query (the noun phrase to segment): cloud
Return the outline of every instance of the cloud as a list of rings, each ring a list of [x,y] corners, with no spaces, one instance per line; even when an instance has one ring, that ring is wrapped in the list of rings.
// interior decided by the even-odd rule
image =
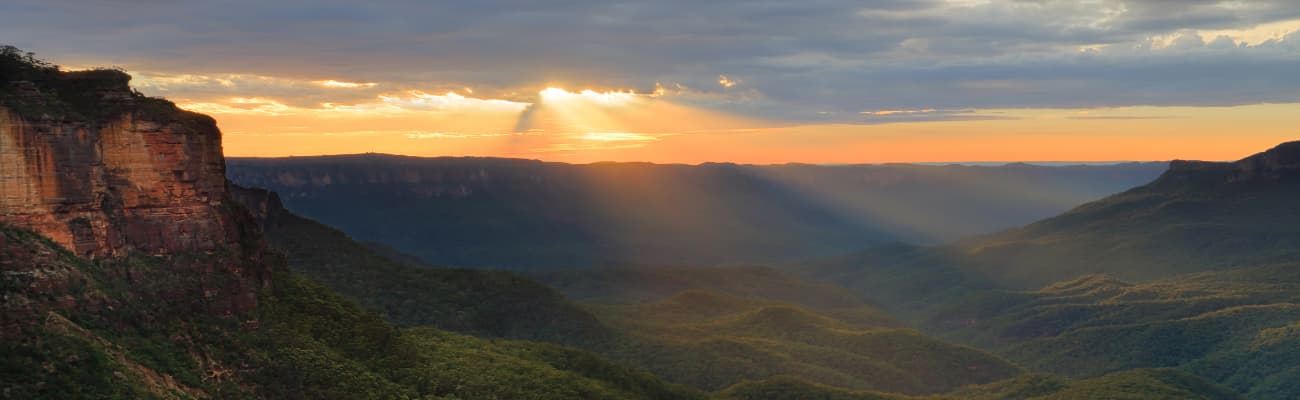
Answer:
[[[921,109],[919,110],[889,110],[867,111],[860,112],[861,114],[875,116],[913,115],[917,115],[936,113],[940,110],[932,109]]]
[[[415,99],[406,92],[461,93],[522,104],[537,102],[537,93],[548,86],[655,93],[661,88],[675,100],[729,112],[796,121],[861,122],[862,110],[1116,107],[1134,105],[1229,105],[1300,101],[1300,44],[1300,6],[1289,0],[1224,1],[1212,0],[1005,0],[971,1],[838,0],[772,1],[668,0],[657,2],[564,0],[544,2],[518,0],[450,1],[232,1],[224,2],[13,0],[0,7],[0,38],[58,61],[80,65],[120,65],[144,78],[144,91],[208,104],[234,96],[268,98],[290,107],[364,103],[381,95],[401,97],[394,106],[415,108],[454,104],[456,99]]]
[[[328,88],[343,88],[347,89],[364,88],[369,88],[374,87],[378,84],[371,82],[358,83],[354,82],[343,82],[334,80],[318,80],[312,82]]]
[[[928,108],[924,109],[902,110],[885,110],[863,111],[859,113],[866,119],[858,122],[869,124],[898,123],[903,122],[942,121],[1005,120],[1015,118],[1015,117],[988,112],[983,112],[973,109],[941,109]]]
[[[522,112],[530,103],[525,103],[499,99],[486,99],[469,97],[450,91],[443,94],[432,94],[416,90],[398,96],[380,95],[379,98],[383,105],[392,106],[401,109],[431,111],[477,111]]]
[[[730,88],[736,86],[739,82],[731,79],[725,75],[719,75],[718,84],[725,88]]]
[[[1143,120],[1162,119],[1179,118],[1172,116],[1090,116],[1084,115],[1082,116],[1068,116],[1067,119],[1086,120]]]

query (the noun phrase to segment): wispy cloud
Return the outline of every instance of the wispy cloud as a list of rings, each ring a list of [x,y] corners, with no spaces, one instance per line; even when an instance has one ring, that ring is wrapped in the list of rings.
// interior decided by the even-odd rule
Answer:
[[[1118,115],[1114,116],[1096,115],[1072,115],[1066,117],[1067,119],[1084,120],[1156,120],[1161,119],[1182,118],[1175,116],[1144,116],[1140,115],[1130,116]]]
[[[866,111],[859,112],[865,117],[865,123],[872,124],[907,122],[965,121],[974,120],[1001,120],[1017,118],[1012,116],[998,114],[994,112],[983,112],[973,109],[945,109],[925,108],[923,109],[899,110],[895,109]]]
[[[377,86],[377,84],[372,82],[356,83],[358,82],[347,82],[332,80],[318,80],[312,82],[328,88],[343,88],[347,89],[364,88],[369,88]]]

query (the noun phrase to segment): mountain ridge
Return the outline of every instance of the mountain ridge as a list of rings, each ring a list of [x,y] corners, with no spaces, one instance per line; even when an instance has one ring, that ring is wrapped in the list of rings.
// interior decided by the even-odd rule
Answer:
[[[908,239],[929,241],[1005,227],[1008,220],[1026,222],[1151,179],[1164,169],[1163,164],[1057,167],[1018,166],[1000,167],[899,165],[820,166],[791,164],[786,165],[603,163],[577,165],[533,160],[486,158],[430,158],[365,154],[361,155],[247,159],[231,158],[227,174],[234,183],[276,191],[291,211],[338,228],[361,241],[382,243],[436,265],[517,269],[590,267],[626,264],[695,265],[773,264],[844,253],[879,244]]]

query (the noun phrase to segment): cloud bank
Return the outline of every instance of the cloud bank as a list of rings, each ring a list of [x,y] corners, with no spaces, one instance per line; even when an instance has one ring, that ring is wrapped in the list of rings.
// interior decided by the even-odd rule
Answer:
[[[1215,106],[1300,101],[1300,5],[1288,0],[1228,1],[1202,0],[950,0],[660,1],[496,0],[470,1],[355,1],[10,0],[0,7],[0,38],[65,63],[116,64],[133,71],[147,92],[240,109],[232,98],[250,99],[242,108],[273,113],[280,107],[322,108],[388,102],[397,107],[447,107],[463,103],[500,101],[502,106],[537,103],[539,91],[549,86],[675,96],[678,103],[779,120],[872,123],[890,119],[884,110],[937,110],[892,116],[897,120],[964,118],[962,110],[1008,108],[1079,108],[1135,106]]]

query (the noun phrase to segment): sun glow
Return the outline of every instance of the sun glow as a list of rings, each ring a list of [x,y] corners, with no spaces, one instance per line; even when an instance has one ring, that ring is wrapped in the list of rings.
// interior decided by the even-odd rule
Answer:
[[[369,88],[374,87],[378,84],[370,82],[349,82],[333,80],[318,80],[312,82],[314,83],[327,88],[345,88],[349,89],[356,88]]]
[[[629,103],[637,100],[638,94],[631,90],[625,91],[620,90],[599,92],[589,89],[578,92],[570,92],[561,88],[549,87],[540,91],[539,94],[544,101],[552,102],[569,101],[587,101],[607,105],[620,105]]]
[[[574,138],[584,140],[605,142],[628,141],[638,142],[653,141],[661,140],[658,137],[650,135],[626,132],[589,132],[585,134],[574,136]]]

